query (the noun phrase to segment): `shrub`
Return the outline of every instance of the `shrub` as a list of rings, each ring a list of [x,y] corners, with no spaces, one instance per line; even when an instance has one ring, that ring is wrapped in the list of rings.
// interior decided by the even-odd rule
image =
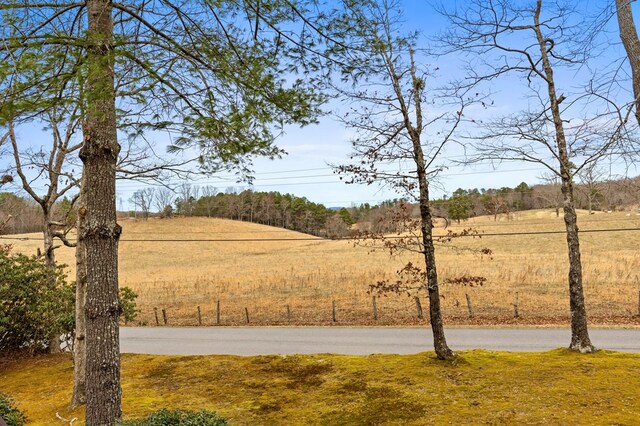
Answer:
[[[137,308],[136,300],[138,296],[131,288],[127,287],[122,287],[119,291],[119,298],[121,306],[121,318],[125,324],[135,321],[136,318],[139,311]]]
[[[147,418],[123,421],[120,425],[124,426],[224,426],[228,425],[225,419],[213,412],[205,410],[197,411],[192,411],[170,410],[162,409],[151,414]]]
[[[25,351],[36,352],[46,350],[49,344],[49,335],[70,335],[74,330],[74,287],[66,282],[62,265],[52,270],[46,266],[44,259],[40,259],[35,256],[26,256],[22,254],[13,254],[9,247],[0,247],[0,351]]]
[[[13,401],[7,396],[1,393],[0,394],[0,419],[3,419],[5,423],[9,426],[22,426],[26,424],[26,418],[24,414],[13,405]]]

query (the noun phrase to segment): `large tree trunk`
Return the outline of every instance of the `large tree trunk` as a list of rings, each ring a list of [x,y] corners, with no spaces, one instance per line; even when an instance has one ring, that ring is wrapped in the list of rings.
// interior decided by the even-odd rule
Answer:
[[[86,257],[86,361],[86,421],[89,426],[117,424],[121,417],[120,357],[119,350],[119,329],[118,320],[121,309],[118,298],[118,241],[121,230],[116,217],[115,175],[116,163],[120,147],[117,142],[116,126],[112,34],[113,29],[112,4],[111,0],[87,0],[88,19],[87,92],[86,136],[80,155],[84,165],[85,189],[85,210],[80,210],[78,215],[84,215],[85,225],[83,235]]]
[[[635,109],[635,116],[640,125],[640,42],[634,21],[630,4],[632,0],[615,0],[620,36],[628,57],[632,73],[632,81]]]
[[[76,407],[86,402],[86,320],[85,316],[86,294],[86,256],[83,237],[84,233],[84,215],[78,215],[77,224],[76,267],[75,331],[74,346],[74,379],[71,406]],[[80,188],[79,205],[79,210],[86,211],[84,191],[84,179],[82,179]]]
[[[554,124],[560,169],[561,187],[564,201],[563,205],[569,261],[569,274],[568,279],[569,283],[571,326],[571,338],[570,349],[584,353],[595,351],[588,334],[586,309],[584,301],[582,278],[582,270],[577,222],[574,200],[573,178],[571,172],[571,162],[569,158],[560,107],[562,100],[558,98],[556,91],[553,70],[548,57],[547,44],[550,42],[543,37],[539,23],[542,1],[538,0],[536,12],[534,18],[536,35],[541,54],[541,61],[546,79],[551,111]]]

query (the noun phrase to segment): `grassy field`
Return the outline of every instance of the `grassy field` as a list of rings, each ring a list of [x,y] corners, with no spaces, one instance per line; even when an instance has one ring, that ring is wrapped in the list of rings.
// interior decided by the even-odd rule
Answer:
[[[465,351],[454,363],[437,361],[432,353],[403,356],[396,355],[346,356],[333,355],[236,357],[228,356],[173,357],[142,355],[123,355],[122,361],[123,410],[125,418],[137,418],[162,408],[217,411],[234,425],[354,425],[503,424],[634,425],[640,417],[640,355],[605,352],[582,356],[560,349],[545,353],[505,353],[481,351]],[[68,354],[0,363],[1,391],[10,395],[29,418],[29,424],[38,425],[64,424],[56,418],[56,413],[67,419],[77,417],[82,424],[83,410],[69,411],[68,402],[71,394],[72,364]]]
[[[377,299],[378,321],[373,321],[371,296],[367,293],[369,285],[386,278],[392,278],[407,261],[419,262],[415,255],[403,254],[393,257],[384,252],[373,252],[347,241],[309,240],[295,241],[308,235],[255,224],[208,218],[177,218],[168,220],[122,221],[123,231],[120,247],[120,283],[139,292],[140,321],[151,325],[155,324],[153,308],[157,307],[162,323],[161,309],[166,309],[169,325],[197,325],[197,306],[201,307],[203,324],[216,323],[216,302],[220,300],[222,325],[237,325],[246,323],[245,307],[249,314],[251,324],[332,324],[332,301],[336,302],[338,324],[419,324],[414,298],[403,295],[393,295]],[[445,279],[467,274],[487,277],[485,286],[471,288],[442,285],[444,319],[450,324],[485,323],[568,323],[567,255],[564,234],[553,234],[504,236],[491,234],[563,230],[563,220],[550,210],[518,213],[510,218],[479,217],[450,227],[453,231],[472,226],[486,235],[479,239],[459,239],[457,245],[492,248],[494,254],[491,258],[439,247],[437,251],[440,278]],[[587,307],[591,322],[606,324],[618,323],[640,324],[638,313],[640,278],[640,232],[631,230],[619,232],[581,233]],[[580,212],[579,221],[580,230],[640,228],[640,217],[634,213],[588,214]],[[57,259],[70,265],[70,276],[73,277],[73,251],[60,247]],[[41,243],[35,241],[11,241],[18,250],[33,253]],[[471,297],[476,318],[468,319],[465,292]],[[513,304],[517,291],[520,319],[513,320]],[[255,241],[196,241],[205,239]]]

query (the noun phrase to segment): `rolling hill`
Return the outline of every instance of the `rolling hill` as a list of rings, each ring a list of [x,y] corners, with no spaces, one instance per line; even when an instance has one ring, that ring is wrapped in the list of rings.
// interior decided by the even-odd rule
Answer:
[[[203,324],[217,324],[216,308],[220,300],[220,323],[224,325],[246,324],[248,314],[250,324],[333,324],[333,301],[336,305],[336,324],[416,324],[425,321],[418,318],[414,296],[392,294],[377,300],[378,320],[374,321],[369,286],[383,279],[395,279],[396,274],[408,261],[419,262],[415,254],[405,253],[392,257],[386,252],[354,245],[351,241],[324,240],[301,233],[251,223],[209,218],[174,218],[143,221],[124,220],[120,247],[120,284],[134,289],[139,294],[140,322],[155,325],[154,307],[166,310],[169,325],[197,325],[197,306],[201,307]],[[486,277],[484,286],[474,288],[443,284],[443,308],[447,323],[496,323],[513,322],[513,302],[518,291],[520,323],[555,323],[567,321],[566,254],[562,220],[551,210],[533,210],[506,217],[478,217],[436,231],[441,234],[470,227],[478,229],[483,237],[459,239],[452,243],[459,248],[438,247],[439,277],[443,280],[466,274]],[[602,213],[591,215],[581,212],[580,223],[587,305],[590,318],[597,322],[637,322],[640,260],[640,216],[628,213]],[[33,254],[40,244],[38,233],[9,238],[33,238],[25,241],[9,240],[17,250]],[[58,260],[69,265],[69,275],[73,278],[74,251],[62,246],[57,252]],[[494,251],[492,256],[480,256],[465,249],[486,247]],[[467,319],[466,293],[471,297],[475,316]]]

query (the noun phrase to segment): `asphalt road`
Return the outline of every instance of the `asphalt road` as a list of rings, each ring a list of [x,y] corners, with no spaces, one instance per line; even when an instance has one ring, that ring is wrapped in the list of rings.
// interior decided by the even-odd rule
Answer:
[[[375,353],[408,354],[432,350],[432,334],[429,328],[396,328],[288,327],[235,327],[229,328],[207,327],[175,328],[123,327],[121,331],[121,352],[128,353],[179,355],[227,354],[236,355],[251,355],[328,353],[362,355]],[[522,352],[544,351],[568,346],[570,339],[570,329],[548,328],[519,329],[515,328],[448,328],[446,332],[448,343],[453,350],[481,349]],[[640,329],[590,329],[591,341],[599,348],[627,352],[640,352]]]

